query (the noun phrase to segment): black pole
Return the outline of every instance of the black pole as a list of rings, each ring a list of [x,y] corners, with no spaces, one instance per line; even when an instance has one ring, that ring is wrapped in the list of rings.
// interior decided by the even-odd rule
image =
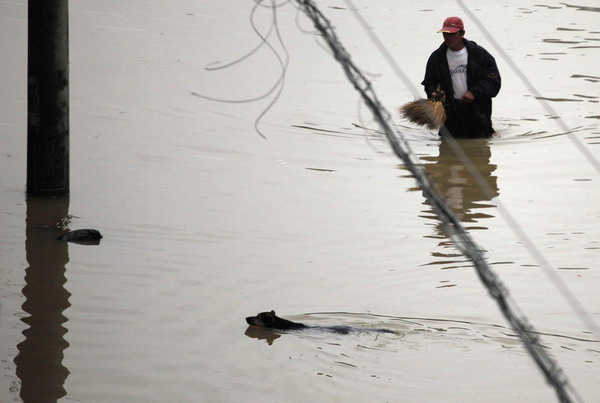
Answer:
[[[69,65],[68,20],[68,0],[28,0],[28,142],[27,165],[27,191],[30,195],[51,196],[69,193]]]

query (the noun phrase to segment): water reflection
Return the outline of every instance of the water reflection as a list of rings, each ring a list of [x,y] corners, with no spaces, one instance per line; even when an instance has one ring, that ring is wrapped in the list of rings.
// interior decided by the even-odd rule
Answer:
[[[53,402],[65,396],[64,383],[70,372],[62,364],[65,349],[70,345],[63,339],[68,330],[62,325],[68,320],[62,313],[70,306],[69,299],[71,294],[63,287],[66,282],[65,267],[69,260],[67,243],[57,241],[58,236],[63,232],[55,226],[62,218],[68,216],[69,196],[56,198],[27,198],[26,240],[26,256],[29,266],[26,270],[24,287],[22,292],[26,299],[22,307],[28,315],[21,320],[30,327],[22,332],[26,339],[18,345],[19,352],[15,359],[16,373],[21,382],[20,396],[24,402]]]
[[[439,145],[439,156],[421,157],[427,163],[423,166],[430,176],[436,182],[437,186],[457,216],[468,230],[488,228],[481,225],[481,220],[494,216],[481,210],[495,207],[491,199],[499,195],[499,191],[497,183],[497,177],[493,174],[497,167],[495,164],[491,164],[491,150],[487,139],[453,139],[461,148],[466,156],[471,160],[481,177],[488,184],[487,189],[482,188],[450,146],[449,141],[445,138],[441,138]],[[436,219],[435,232],[433,237],[447,239],[446,235],[441,224],[429,206],[429,201],[424,201],[428,208],[425,212],[426,217]]]
[[[264,340],[269,344],[267,345],[272,345],[274,341],[281,336],[273,331],[272,329],[262,328],[254,326],[248,326],[245,332],[246,336],[260,340]]]

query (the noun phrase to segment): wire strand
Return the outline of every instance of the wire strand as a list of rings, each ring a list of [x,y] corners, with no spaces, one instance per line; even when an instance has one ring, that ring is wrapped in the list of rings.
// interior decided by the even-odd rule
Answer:
[[[279,4],[274,0],[270,0],[271,5],[264,5],[265,0],[254,0],[256,4],[253,7],[249,17],[252,28],[261,41],[252,51],[232,62],[214,67],[210,64],[204,68],[210,71],[230,67],[243,61],[253,55],[264,45],[269,48],[276,58],[281,70],[278,77],[272,87],[263,94],[255,97],[242,99],[225,99],[212,97],[192,91],[190,93],[194,96],[215,102],[236,104],[241,103],[250,103],[264,99],[275,93],[273,98],[256,118],[254,124],[255,131],[265,140],[266,137],[260,129],[259,124],[263,117],[268,113],[279,98],[283,90],[285,83],[285,79],[290,59],[288,52],[280,32],[277,17],[277,8],[281,7],[291,2],[291,0],[286,0]],[[271,9],[271,24],[267,33],[262,35],[254,21],[256,10],[260,7]],[[269,38],[273,30],[283,51],[283,58],[270,42]]]
[[[390,115],[380,103],[370,83],[355,65],[339,40],[330,22],[318,9],[312,0],[295,0],[303,7],[306,14],[313,22],[317,30],[321,33],[333,52],[336,59],[341,65],[348,79],[360,94],[384,132],[394,152],[406,165],[423,191],[426,198],[430,201],[446,232],[465,256],[471,260],[480,279],[496,302],[507,320],[518,334],[527,350],[545,376],[547,382],[553,386],[560,402],[572,402],[571,398],[567,390],[568,382],[558,364],[550,358],[538,341],[539,337],[525,317],[514,307],[514,303],[508,297],[508,291],[488,265],[483,254],[443,198],[439,197],[434,190],[422,167],[415,162],[415,158],[405,137],[390,124]],[[574,395],[573,389],[569,388]]]
[[[469,9],[462,0],[455,0],[464,13],[474,22],[477,27],[490,43],[519,78],[525,86],[529,92],[537,100],[550,116],[555,117],[555,121],[559,128],[563,131],[578,150],[594,168],[599,175],[600,173],[600,163],[581,141],[575,136],[571,134],[573,129],[569,129],[565,122],[549,103],[541,94],[531,82],[528,78],[519,68],[509,55],[503,49],[489,32],[483,24]]]
[[[519,223],[497,196],[495,201],[499,214],[508,227],[522,243],[529,254],[542,270],[544,274],[558,290],[587,329],[593,332],[596,337],[600,337],[600,328],[594,320],[567,285],[556,272]],[[494,192],[470,159],[462,149],[458,142],[445,127],[441,130],[453,152],[460,160],[473,177],[479,187],[490,200],[495,197]],[[382,42],[374,33],[372,29],[368,29],[368,24],[350,0],[344,0],[364,30],[398,75],[404,83],[406,76],[399,65],[391,55]],[[413,93],[415,87],[411,85],[408,89]]]

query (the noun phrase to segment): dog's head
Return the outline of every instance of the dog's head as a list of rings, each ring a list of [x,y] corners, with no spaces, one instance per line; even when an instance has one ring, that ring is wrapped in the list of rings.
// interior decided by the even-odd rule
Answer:
[[[259,313],[258,315],[249,317],[246,318],[246,322],[250,325],[252,325],[260,327],[273,328],[278,318],[273,310],[272,311]]]

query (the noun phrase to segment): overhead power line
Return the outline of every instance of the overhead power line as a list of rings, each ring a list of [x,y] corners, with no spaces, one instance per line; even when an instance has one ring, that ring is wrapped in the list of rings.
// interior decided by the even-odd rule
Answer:
[[[583,143],[575,136],[571,134],[572,130],[566,124],[559,114],[554,109],[547,100],[542,95],[502,47],[498,43],[483,24],[469,9],[462,0],[455,0],[464,13],[474,22],[477,27],[522,82],[530,93],[541,105],[553,119],[561,130],[566,133],[568,138],[585,158],[591,164],[598,174],[600,174],[600,163]]]
[[[391,122],[390,116],[378,99],[372,85],[352,61],[350,56],[339,40],[330,21],[321,13],[312,0],[295,0],[302,8],[305,13],[313,22],[316,28],[332,51],[335,58],[341,65],[347,77],[371,111],[385,134],[394,152],[404,163],[414,177],[439,218],[446,232],[465,256],[471,260],[480,279],[498,305],[502,313],[521,339],[525,347],[544,375],[548,383],[553,386],[560,402],[572,402],[571,395],[577,396],[576,392],[569,384],[558,364],[545,352],[539,341],[539,337],[527,320],[510,297],[507,289],[489,266],[483,254],[474,241],[466,231],[445,200],[438,195],[424,170],[418,163],[405,137],[395,129]]]

